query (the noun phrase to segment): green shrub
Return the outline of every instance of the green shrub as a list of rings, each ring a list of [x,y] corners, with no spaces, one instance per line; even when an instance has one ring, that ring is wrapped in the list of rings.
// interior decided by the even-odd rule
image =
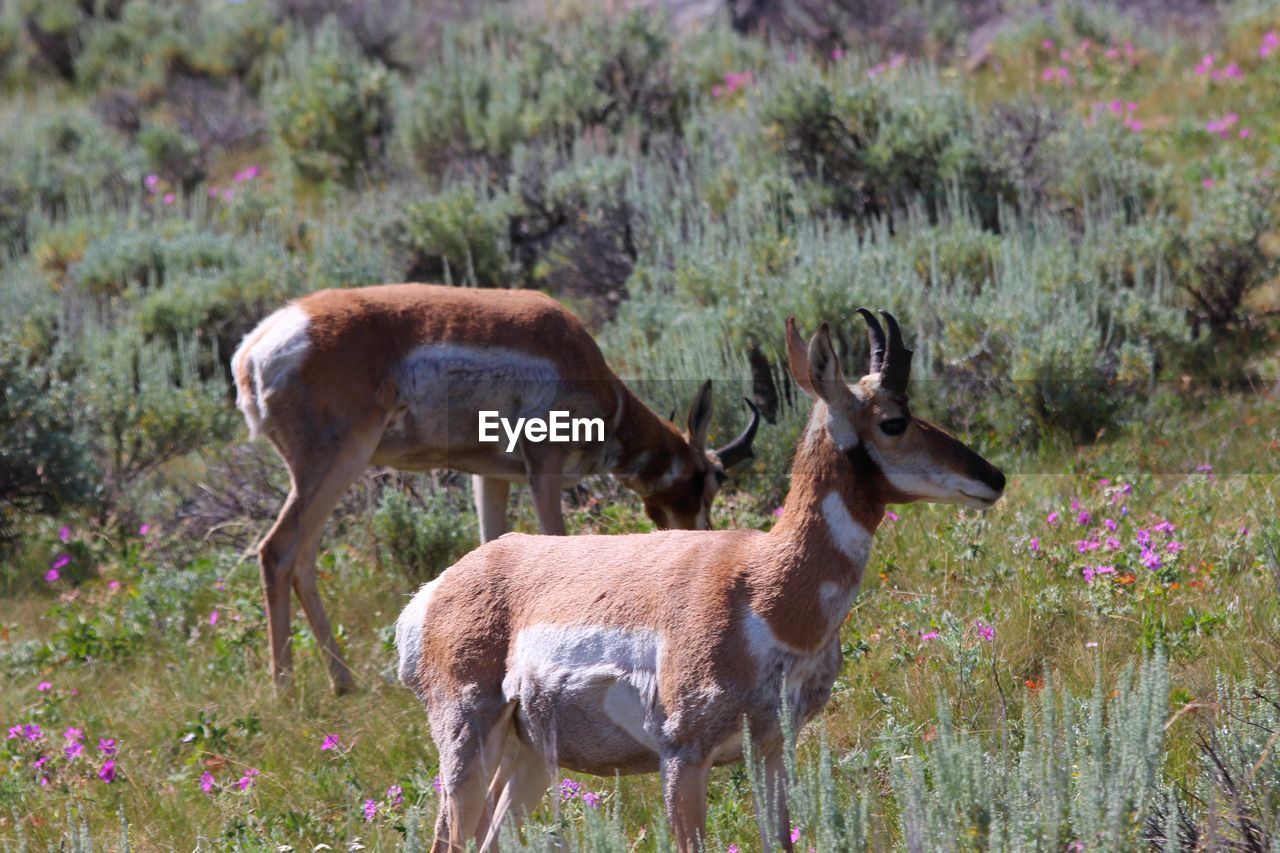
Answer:
[[[309,181],[322,182],[331,180],[352,181],[359,171],[373,165],[381,155],[392,124],[391,79],[385,66],[364,60],[333,18],[328,18],[313,37],[304,37],[294,43],[266,93],[272,133],[292,168]]]
[[[419,507],[402,491],[387,488],[370,521],[370,528],[375,541],[379,559],[384,565],[401,569],[412,581],[423,582],[436,576],[472,547],[475,534],[474,514],[463,511],[442,492],[433,493]]]
[[[67,505],[85,501],[94,495],[98,480],[89,451],[87,428],[73,385],[66,380],[58,363],[33,362],[28,351],[7,337],[0,337],[0,545],[9,544],[19,531],[18,520],[23,513],[55,514]]]
[[[416,280],[453,282],[494,287],[509,285],[513,276],[508,245],[509,223],[514,204],[505,194],[495,194],[463,184],[408,205],[405,210],[401,240],[414,254],[411,276]]]
[[[206,171],[203,153],[198,142],[174,128],[159,124],[150,123],[143,126],[137,135],[137,144],[145,156],[150,170],[172,185],[180,186],[188,192],[206,177]]]

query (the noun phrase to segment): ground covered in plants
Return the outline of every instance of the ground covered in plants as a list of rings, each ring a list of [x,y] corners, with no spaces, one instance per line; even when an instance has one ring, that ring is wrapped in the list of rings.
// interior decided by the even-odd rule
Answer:
[[[1280,452],[1276,152],[1280,137],[1280,12],[1271,4],[764,2],[726,4],[704,17],[570,3],[222,2],[7,0],[0,10],[0,650],[0,846],[71,849],[421,849],[430,842],[436,761],[421,707],[395,680],[392,624],[407,595],[478,541],[465,478],[370,471],[333,518],[321,553],[322,588],[361,690],[333,698],[303,619],[295,620],[298,686],[282,700],[270,692],[255,546],[284,500],[285,470],[264,443],[250,443],[233,405],[226,360],[242,335],[283,300],[316,289],[401,280],[546,289],[586,319],[611,361],[659,411],[682,410],[708,375],[717,383],[716,438],[737,434],[745,395],[766,410],[754,460],[717,498],[716,525],[768,528],[786,494],[788,461],[808,409],[782,371],[782,319],[831,323],[850,374],[866,365],[859,305],[894,310],[916,350],[913,408],[959,432],[1011,475],[1007,497],[989,513],[898,506],[879,531],[867,578],[844,632],[845,662],[830,708],[795,743],[793,835],[798,849],[1280,850]],[[667,846],[657,780],[565,778],[511,847],[649,851]],[[758,849],[750,768],[714,774],[708,850]],[[608,481],[568,495],[570,529],[615,532],[649,529],[636,499]],[[536,528],[525,495],[516,526]]]

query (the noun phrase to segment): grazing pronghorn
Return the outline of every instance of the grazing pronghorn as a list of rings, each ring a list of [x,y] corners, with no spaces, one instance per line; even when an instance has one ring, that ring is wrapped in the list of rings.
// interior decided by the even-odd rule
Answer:
[[[749,457],[759,413],[740,437],[718,451],[705,448],[712,409],[710,382],[703,384],[690,410],[686,433],[653,412],[612,372],[592,337],[575,317],[548,296],[532,291],[486,290],[407,284],[315,292],[269,315],[242,341],[231,362],[241,408],[252,435],[265,434],[289,468],[292,488],[276,522],[259,547],[275,682],[284,685],[290,674],[290,588],[297,591],[339,693],[352,687],[352,675],[341,657],[319,597],[314,563],[322,529],[346,489],[371,463],[413,471],[448,467],[473,474],[482,542],[504,533],[510,482],[530,481],[540,530],[549,534],[564,534],[561,492],[585,476],[610,473],[641,495],[647,512],[660,527],[709,528],[709,507],[730,466]],[[506,441],[480,442],[479,411],[494,411],[506,418],[545,417],[554,409],[604,421],[603,441],[559,443],[522,442],[510,453]]]
[[[780,710],[784,697],[800,726],[825,705],[841,663],[839,629],[858,591],[873,535],[887,504],[923,500],[989,508],[1002,494],[1006,477],[962,442],[908,412],[906,392],[910,358],[895,320],[885,312],[889,335],[864,308],[872,346],[871,373],[847,386],[824,324],[805,345],[790,319],[787,330],[790,371],[815,404],[797,451],[782,520],[768,533],[746,530],[557,538],[511,534],[473,551],[419,591],[397,619],[399,677],[425,703],[438,753],[444,794],[432,850],[462,850],[471,839],[491,850],[504,814],[520,818],[545,792],[555,765],[599,775],[660,771],[669,820],[681,851],[699,850],[704,829],[709,768],[741,759],[744,717],[766,769],[770,818],[759,823],[780,828],[780,845],[791,850],[784,792]]]

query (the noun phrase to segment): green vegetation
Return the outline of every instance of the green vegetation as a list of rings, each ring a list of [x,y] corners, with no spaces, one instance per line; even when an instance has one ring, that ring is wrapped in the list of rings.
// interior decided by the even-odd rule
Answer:
[[[737,432],[743,394],[774,402],[748,471],[737,473],[716,503],[716,526],[768,527],[786,491],[788,461],[806,415],[782,369],[782,321],[830,322],[851,373],[866,356],[857,306],[893,309],[916,350],[914,406],[960,433],[1011,474],[1008,497],[987,514],[907,506],[885,523],[844,637],[846,662],[829,709],[799,739],[792,783],[799,849],[1277,849],[1280,837],[1280,502],[1274,386],[1280,375],[1276,146],[1280,136],[1280,13],[1261,2],[1192,10],[1195,36],[1136,11],[1076,4],[983,18],[982,4],[832,4],[837,13],[802,26],[768,3],[770,41],[712,19],[679,26],[647,13],[596,13],[589,4],[458,10],[381,0],[351,2],[11,2],[0,6],[0,445],[0,806],[0,846],[238,849],[427,846],[435,807],[435,757],[421,706],[395,682],[392,624],[407,595],[477,541],[464,478],[371,473],[347,495],[321,547],[321,588],[362,690],[332,698],[305,622],[297,619],[297,693],[281,701],[270,694],[255,546],[287,490],[285,470],[264,443],[249,444],[233,406],[227,359],[246,330],[286,299],[315,289],[407,280],[546,289],[586,319],[612,362],[658,410],[683,409],[701,379],[716,379],[715,439]],[[666,838],[657,779],[581,780],[559,788],[513,846],[662,850]],[[713,776],[709,850],[756,849],[751,769]],[[570,530],[648,530],[636,497],[602,481],[568,515]],[[516,527],[536,529],[527,495],[518,495]]]

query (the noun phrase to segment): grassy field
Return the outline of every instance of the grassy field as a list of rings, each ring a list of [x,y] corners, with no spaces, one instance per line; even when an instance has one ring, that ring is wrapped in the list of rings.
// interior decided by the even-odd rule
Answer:
[[[232,404],[225,360],[242,335],[280,302],[311,290],[397,280],[546,289],[585,318],[611,361],[659,411],[685,407],[698,381],[712,375],[719,405],[712,441],[740,429],[739,396],[777,399],[750,464],[716,500],[715,526],[769,528],[787,490],[787,467],[808,407],[781,374],[783,318],[831,322],[850,374],[866,362],[858,305],[893,309],[917,351],[913,408],[957,431],[1010,476],[1005,499],[987,513],[917,505],[891,508],[843,635],[845,661],[829,708],[797,740],[793,787],[796,849],[1280,850],[1280,423],[1275,154],[1280,138],[1280,12],[1266,3],[1235,3],[1153,21],[1140,7],[1076,4],[983,15],[980,4],[906,4],[869,22],[849,3],[824,26],[739,35],[720,19],[691,22],[569,4],[525,4],[488,10],[386,3],[0,4],[0,609],[0,846],[67,849],[420,849],[430,842],[437,764],[422,706],[396,682],[392,625],[408,595],[478,541],[466,478],[371,471],[344,499],[321,548],[321,589],[361,689],[334,698],[304,620],[295,618],[296,690],[278,698],[269,687],[256,544],[275,517],[288,480],[266,444],[249,442]],[[666,848],[658,779],[573,777],[558,785],[513,847],[609,850]],[[749,770],[729,767],[713,775],[708,850],[758,849]],[[650,529],[636,497],[603,480],[568,501],[569,530],[611,533]],[[527,493],[518,493],[516,528],[537,529]]]

